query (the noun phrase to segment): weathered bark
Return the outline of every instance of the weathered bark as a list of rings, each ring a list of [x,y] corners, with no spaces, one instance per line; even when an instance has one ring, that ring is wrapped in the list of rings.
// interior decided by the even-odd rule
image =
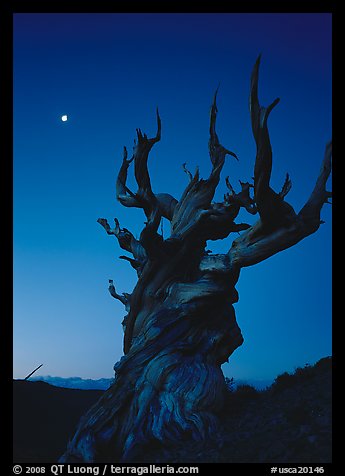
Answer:
[[[118,295],[111,279],[109,286],[110,295],[124,303],[127,313],[123,321],[124,333],[124,355],[114,367],[115,377],[114,383],[80,421],[76,432],[60,462],[82,461],[90,462],[139,460],[147,445],[158,444],[163,448],[168,445],[180,444],[185,440],[201,441],[217,433],[217,414],[221,411],[225,387],[221,366],[242,343],[243,338],[236,321],[233,305],[239,298],[235,287],[242,267],[252,265],[294,244],[319,229],[321,208],[330,196],[325,187],[331,168],[331,145],[327,146],[321,172],[310,198],[298,215],[284,199],[292,185],[288,174],[280,192],[276,193],[270,186],[272,154],[267,124],[269,114],[278,100],[266,108],[259,105],[258,92],[259,57],[252,73],[250,100],[252,127],[257,149],[254,173],[254,185],[240,181],[241,191],[236,193],[227,177],[226,184],[229,191],[221,203],[212,202],[227,154],[237,159],[235,154],[220,144],[216,131],[216,94],[211,108],[209,150],[212,168],[208,179],[200,179],[198,169],[193,176],[183,163],[189,182],[179,201],[167,194],[155,194],[152,190],[147,164],[150,150],[161,138],[161,121],[157,110],[157,135],[151,139],[138,130],[132,159],[128,160],[126,148],[116,184],[116,197],[125,207],[142,207],[147,220],[138,240],[115,219],[115,228],[111,229],[105,218],[98,220],[108,234],[116,237],[121,248],[131,253],[132,257],[123,256],[137,272],[138,281],[131,294]],[[226,238],[230,233],[243,231],[226,254],[210,255],[206,250],[206,241]],[[259,220],[253,225],[234,222],[242,206],[250,215],[259,214]],[[138,189],[135,194],[126,185],[128,169],[132,160]],[[166,240],[157,232],[162,216],[170,221],[172,232]],[[250,196],[250,188],[254,188],[254,197]]]

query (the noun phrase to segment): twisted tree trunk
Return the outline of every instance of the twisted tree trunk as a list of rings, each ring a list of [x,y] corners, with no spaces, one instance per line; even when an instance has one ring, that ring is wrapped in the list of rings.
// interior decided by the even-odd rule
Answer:
[[[269,114],[278,101],[265,108],[258,103],[258,86],[259,56],[252,74],[250,100],[252,128],[257,147],[253,185],[241,181],[241,191],[237,193],[226,178],[228,190],[222,203],[214,203],[213,198],[227,154],[237,159],[235,154],[222,146],[216,133],[216,94],[211,108],[209,150],[212,167],[210,175],[206,180],[200,179],[198,171],[193,175],[184,167],[190,181],[179,201],[168,194],[153,194],[147,164],[150,149],[161,137],[161,121],[157,110],[157,135],[150,139],[138,129],[133,156],[129,161],[126,148],[116,184],[117,199],[125,206],[143,208],[147,221],[138,241],[126,228],[121,229],[117,219],[113,230],[105,219],[98,220],[108,233],[116,237],[121,248],[131,253],[132,257],[123,256],[137,272],[138,281],[132,293],[118,295],[111,280],[108,291],[124,304],[127,312],[123,322],[124,332],[124,355],[114,367],[115,379],[114,383],[80,421],[75,434],[60,462],[138,461],[148,445],[159,444],[163,447],[180,443],[186,440],[202,441],[217,433],[217,414],[221,411],[225,387],[221,366],[244,341],[235,318],[233,304],[239,299],[235,287],[242,267],[253,265],[294,244],[317,230],[320,225],[320,210],[330,196],[325,187],[331,168],[331,145],[327,145],[321,172],[309,200],[298,214],[284,199],[292,185],[288,175],[280,193],[274,192],[270,185],[272,154],[267,124]],[[244,231],[233,243],[227,254],[210,255],[206,250],[206,241],[226,238],[230,233]],[[259,220],[252,226],[234,221],[242,206],[250,214],[259,214]],[[126,185],[128,167],[133,160],[138,188],[135,194]],[[164,240],[157,230],[163,216],[171,222],[171,236]],[[254,198],[250,198],[250,188],[254,188]]]

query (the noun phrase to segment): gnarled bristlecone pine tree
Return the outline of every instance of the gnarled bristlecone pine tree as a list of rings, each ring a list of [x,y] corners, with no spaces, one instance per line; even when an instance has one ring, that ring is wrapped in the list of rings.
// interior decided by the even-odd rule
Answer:
[[[136,272],[139,279],[131,294],[118,295],[111,280],[109,286],[110,294],[123,303],[127,313],[123,321],[124,335],[124,355],[114,367],[115,377],[113,384],[82,418],[60,462],[139,462],[148,447],[170,448],[187,441],[202,442],[216,434],[226,388],[221,366],[242,343],[243,338],[235,317],[233,304],[239,299],[235,287],[242,267],[250,266],[294,245],[317,230],[322,222],[320,215],[323,205],[332,196],[325,186],[331,170],[331,143],[327,144],[321,170],[309,199],[297,214],[285,198],[292,185],[288,174],[280,192],[275,192],[270,185],[272,153],[267,123],[269,115],[280,99],[275,100],[267,108],[259,104],[258,93],[259,56],[253,69],[250,88],[250,109],[252,129],[256,145],[256,156],[253,185],[241,181],[241,190],[237,193],[226,178],[227,192],[222,203],[214,203],[213,198],[227,154],[237,159],[236,155],[220,143],[216,131],[217,108],[215,95],[210,114],[209,152],[212,168],[208,179],[200,179],[198,170],[193,175],[183,166],[190,180],[179,201],[169,194],[155,194],[152,189],[147,164],[150,150],[161,139],[161,121],[157,110],[157,133],[152,139],[138,129],[132,158],[128,159],[126,147],[116,183],[116,195],[119,202],[126,207],[142,208],[147,220],[138,240],[116,220],[113,229],[104,218],[97,219],[108,234],[116,237],[120,246],[133,256],[125,257]],[[227,254],[210,254],[206,249],[206,241],[223,239],[236,231],[235,238]],[[242,206],[250,214],[259,214],[255,225],[234,222]],[[128,169],[133,161],[138,190],[134,193],[126,185]],[[170,222],[171,234],[165,240],[158,231],[162,216]]]

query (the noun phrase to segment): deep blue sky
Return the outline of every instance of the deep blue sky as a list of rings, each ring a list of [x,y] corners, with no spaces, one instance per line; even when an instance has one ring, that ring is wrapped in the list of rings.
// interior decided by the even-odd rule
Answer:
[[[287,198],[297,212],[309,196],[319,171],[326,143],[331,137],[331,14],[14,14],[14,378],[22,378],[41,362],[40,375],[75,376],[90,378],[111,377],[113,364],[122,356],[122,328],[123,306],[107,293],[108,278],[113,278],[118,292],[131,292],[137,277],[129,264],[116,258],[124,252],[96,221],[98,217],[118,218],[121,225],[139,234],[144,222],[143,211],[123,208],[115,199],[114,188],[124,144],[131,153],[136,127],[152,135],[156,132],[155,109],[158,105],[162,121],[162,139],[151,152],[149,164],[154,191],[180,196],[188,180],[180,167],[184,161],[192,171],[199,164],[202,176],[209,174],[208,139],[209,109],[218,83],[218,134],[222,143],[238,155],[240,163],[228,157],[217,197],[225,191],[224,179],[227,174],[236,188],[239,180],[249,180],[253,174],[255,144],[251,133],[248,100],[250,74],[257,55],[262,53],[259,93],[262,104],[267,104],[278,96],[282,99],[269,118],[273,157],[272,186],[279,192],[287,171],[294,185]],[[243,269],[237,287],[240,297],[235,309],[245,341],[223,368],[226,375],[240,378],[266,379],[331,354],[331,206],[325,205],[321,217],[327,222],[314,234],[295,246],[253,267]],[[211,242],[208,247],[214,252],[226,252],[233,241],[229,238],[223,242]],[[61,122],[62,114],[68,114],[69,121]],[[253,217],[242,217],[252,223]]]

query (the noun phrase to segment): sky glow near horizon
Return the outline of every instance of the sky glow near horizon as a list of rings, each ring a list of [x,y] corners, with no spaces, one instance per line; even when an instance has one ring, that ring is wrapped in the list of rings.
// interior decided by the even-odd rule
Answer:
[[[288,171],[294,185],[286,198],[298,212],[312,191],[319,172],[326,143],[331,137],[331,14],[226,14],[14,14],[14,378],[23,378],[40,363],[45,364],[36,374],[89,378],[113,377],[113,364],[122,356],[122,319],[125,313],[122,304],[114,300],[107,291],[108,279],[113,279],[117,292],[131,292],[136,282],[136,274],[126,261],[117,259],[124,252],[96,221],[103,216],[112,225],[114,217],[138,237],[146,218],[141,210],[124,208],[115,200],[115,179],[122,160],[123,145],[131,152],[137,127],[152,137],[156,131],[156,106],[162,119],[162,139],[150,152],[149,167],[153,189],[180,197],[188,180],[182,168],[183,162],[192,172],[199,164],[201,177],[207,177],[211,169],[207,146],[210,105],[219,82],[217,130],[221,143],[239,156],[239,163],[228,156],[215,197],[218,201],[226,190],[225,177],[229,174],[231,183],[238,192],[238,180],[249,181],[254,173],[255,145],[251,131],[248,104],[250,74],[258,53],[262,53],[259,88],[260,102],[266,105],[279,96],[281,100],[268,119],[273,153],[272,187],[279,192]],[[240,379],[268,379],[331,354],[331,207],[325,204],[321,217],[325,222],[317,232],[296,245],[255,266],[243,269],[236,287],[240,297],[234,308],[245,342],[223,367],[225,375]],[[234,237],[222,241],[208,242],[208,248],[215,252],[227,252]],[[241,212],[237,220],[252,223],[258,218]],[[129,187],[135,190],[132,167],[129,171]],[[164,222],[164,237],[170,231]],[[61,120],[67,113],[68,121]]]

